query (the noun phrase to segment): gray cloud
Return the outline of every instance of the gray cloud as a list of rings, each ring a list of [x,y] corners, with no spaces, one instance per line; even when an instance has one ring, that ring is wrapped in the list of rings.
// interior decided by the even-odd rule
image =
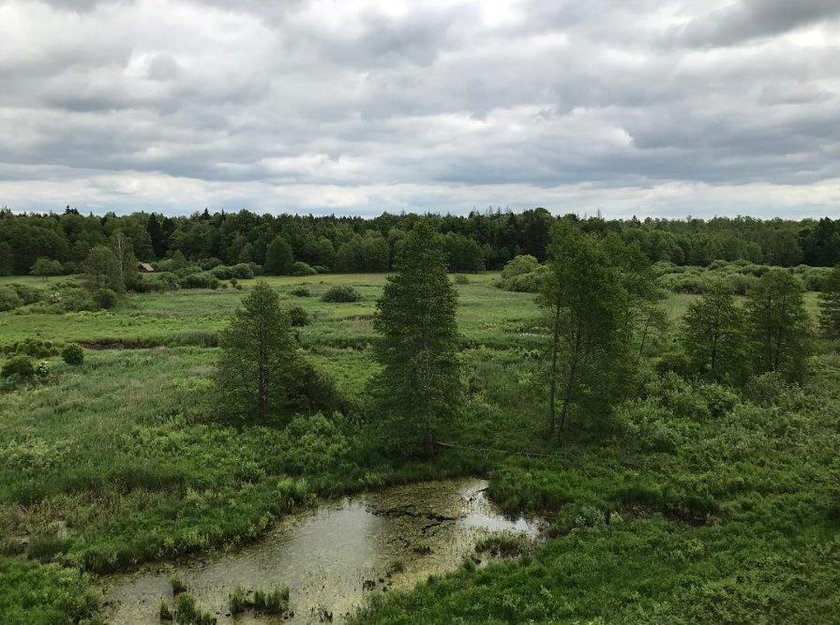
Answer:
[[[768,215],[837,212],[840,183],[840,49],[835,45],[840,9],[833,1],[746,0],[737,4],[691,0],[605,0],[587,3],[560,3],[543,0],[396,2],[318,0],[277,3],[252,0],[154,0],[46,3],[0,0],[0,204],[19,210],[59,208],[69,202],[98,210],[153,208],[185,213],[208,205],[228,209],[327,211],[370,214],[385,210],[434,210],[462,212],[492,204],[519,208],[541,204],[560,212],[600,208],[609,214],[749,212]]]

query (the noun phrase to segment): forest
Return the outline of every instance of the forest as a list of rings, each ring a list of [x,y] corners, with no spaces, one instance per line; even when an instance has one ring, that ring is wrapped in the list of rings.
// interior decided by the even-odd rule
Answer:
[[[840,220],[611,220],[552,215],[543,209],[450,216],[384,215],[373,219],[208,213],[176,218],[153,214],[83,216],[69,208],[61,215],[0,215],[0,622],[12,625],[98,625],[104,623],[346,622],[357,625],[427,623],[702,623],[831,623],[840,597]],[[320,603],[310,611],[305,590],[288,579],[234,580],[211,602],[190,565],[249,553],[295,516],[388,489],[467,478],[482,479],[480,493],[500,516],[537,531],[481,531],[448,569],[427,568],[444,550],[433,538],[464,518],[432,512],[404,557],[357,581],[348,610]],[[138,575],[165,575],[165,585],[144,585],[137,620],[121,620],[119,594]],[[385,508],[383,516],[418,517],[422,500]]]
[[[293,268],[296,261],[322,272],[362,273],[392,270],[398,241],[419,221],[429,221],[442,236],[443,249],[450,271],[499,270],[516,255],[532,255],[541,262],[546,260],[551,231],[556,218],[542,207],[518,213],[496,209],[462,216],[444,215],[384,214],[375,218],[255,214],[244,210],[236,213],[202,211],[189,217],[170,217],[155,213],[147,214],[84,216],[68,206],[63,214],[16,214],[7,209],[0,210],[0,275],[29,274],[39,257],[59,263],[46,271],[74,274],[94,246],[105,244],[116,231],[124,233],[138,259],[145,261],[163,260],[179,253],[187,260],[228,265],[254,263],[264,267],[266,273],[280,275],[309,271],[306,267]],[[607,220],[599,216],[585,217],[567,216],[585,232],[600,235],[612,233],[641,250],[651,262],[666,261],[679,265],[706,266],[717,260],[748,262],[789,267],[799,265],[831,267],[840,260],[840,219],[766,220],[750,218]]]

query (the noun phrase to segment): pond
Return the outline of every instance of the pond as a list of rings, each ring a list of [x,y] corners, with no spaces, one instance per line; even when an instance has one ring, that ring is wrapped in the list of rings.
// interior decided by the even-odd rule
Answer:
[[[106,601],[112,606],[108,621],[114,625],[143,625],[157,623],[161,599],[171,599],[170,576],[177,574],[195,598],[199,607],[215,616],[220,624],[318,623],[330,616],[338,624],[370,594],[410,587],[431,575],[455,570],[467,555],[474,555],[477,541],[490,533],[515,532],[537,537],[539,524],[522,518],[511,519],[501,515],[485,497],[486,481],[472,478],[405,485],[336,500],[284,518],[265,538],[233,553],[222,553],[191,562],[148,568],[134,573],[114,576],[106,580]],[[257,616],[252,613],[230,616],[227,597],[238,586],[251,590],[289,586],[292,617]]]

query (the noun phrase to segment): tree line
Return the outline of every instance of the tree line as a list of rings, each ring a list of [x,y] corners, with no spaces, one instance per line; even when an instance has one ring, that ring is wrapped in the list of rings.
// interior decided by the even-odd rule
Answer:
[[[321,271],[376,272],[394,269],[400,242],[419,221],[427,222],[432,230],[442,235],[441,245],[448,270],[466,272],[501,268],[515,256],[528,254],[543,262],[547,259],[552,231],[559,218],[540,208],[517,213],[492,210],[461,216],[445,215],[383,214],[375,218],[256,214],[245,210],[234,213],[204,211],[187,217],[171,217],[156,213],[84,215],[69,207],[61,214],[16,214],[7,209],[0,210],[0,275],[31,273],[41,258],[40,272],[75,273],[94,247],[105,245],[116,232],[121,232],[140,261],[166,260],[177,253],[192,262],[217,260],[217,264],[251,263],[266,268],[266,273],[290,273],[295,262],[304,263]],[[613,235],[636,247],[651,261],[667,260],[679,265],[707,265],[715,260],[741,260],[781,266],[809,265],[832,266],[840,259],[840,220],[761,220],[750,218],[607,220],[597,216],[581,218],[566,215],[565,219],[586,234]]]

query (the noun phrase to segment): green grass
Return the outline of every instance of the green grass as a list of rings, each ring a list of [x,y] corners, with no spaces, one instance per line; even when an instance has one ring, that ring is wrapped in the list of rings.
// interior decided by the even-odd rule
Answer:
[[[25,308],[0,314],[0,347],[28,338],[147,349],[86,350],[84,364],[74,367],[50,356],[48,378],[0,394],[0,517],[1,623],[72,623],[91,616],[91,580],[77,571],[108,572],[219,546],[230,547],[260,536],[278,517],[319,497],[410,480],[473,472],[491,476],[490,495],[508,511],[537,511],[551,520],[551,540],[519,559],[461,571],[378,601],[357,618],[359,623],[609,622],[613,623],[832,622],[831,601],[837,601],[838,541],[840,361],[828,352],[814,358],[815,372],[804,394],[788,389],[775,405],[757,406],[743,395],[722,414],[711,398],[717,390],[679,386],[647,374],[641,399],[624,407],[606,432],[573,431],[557,446],[546,442],[543,400],[534,379],[537,310],[530,294],[504,292],[491,286],[497,275],[486,273],[458,286],[465,383],[470,395],[464,419],[448,424],[440,436],[468,445],[550,454],[554,457],[526,458],[512,453],[449,451],[430,463],[395,465],[379,456],[365,429],[353,420],[330,416],[298,419],[286,430],[263,426],[234,427],[213,420],[209,378],[218,352],[212,340],[254,281],[243,281],[245,289],[191,290],[130,296],[111,312],[34,315]],[[366,383],[378,369],[371,356],[372,318],[385,275],[324,275],[267,279],[282,295],[305,283],[312,297],[289,297],[289,303],[304,306],[313,321],[299,331],[304,354],[329,374],[346,397],[361,403]],[[349,284],[360,291],[363,300],[349,304],[322,303],[319,296],[334,284]],[[671,320],[679,319],[696,295],[670,295],[664,304]],[[0,278],[49,287],[52,280]],[[816,296],[807,294],[809,311],[816,313]]]

